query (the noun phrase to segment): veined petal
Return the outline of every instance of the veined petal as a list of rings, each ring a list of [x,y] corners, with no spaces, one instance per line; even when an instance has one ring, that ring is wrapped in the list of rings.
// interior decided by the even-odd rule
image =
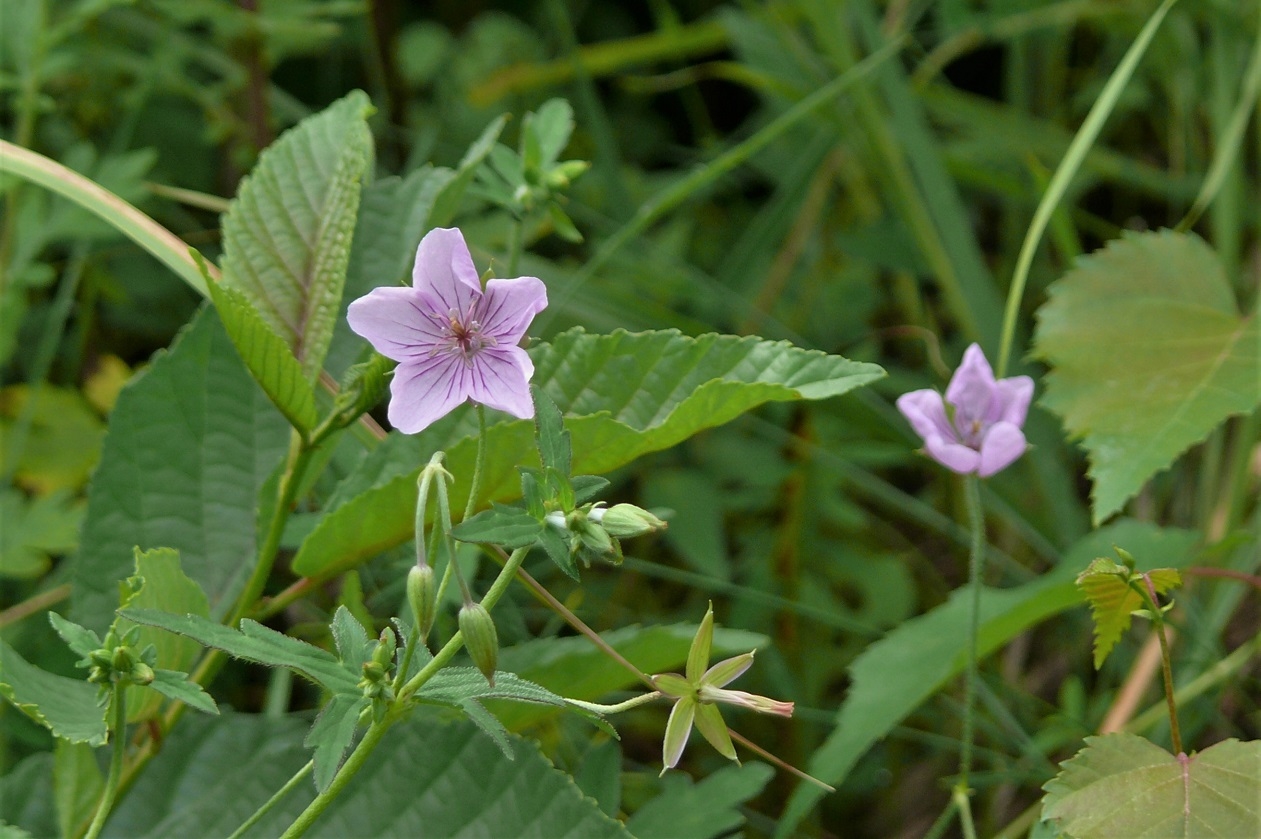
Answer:
[[[934,436],[949,439],[957,439],[957,433],[949,422],[945,412],[944,404],[941,394],[931,389],[923,389],[904,394],[897,399],[896,406],[907,419],[912,427],[921,438],[926,440]]]
[[[935,436],[925,440],[925,451],[933,459],[955,472],[961,474],[968,474],[976,471],[980,460],[980,456],[977,451],[959,443],[945,440],[940,437]]]
[[[418,247],[413,272],[413,286],[428,306],[440,315],[457,312],[461,322],[465,321],[474,301],[482,296],[480,280],[462,233],[456,228],[435,228],[425,235]]]
[[[945,399],[956,408],[955,425],[961,429],[975,421],[986,422],[989,418],[990,406],[997,398],[996,384],[992,369],[979,345],[972,343],[965,352],[963,361],[953,376],[946,390]]]
[[[727,727],[717,705],[700,703],[695,708],[695,726],[715,749],[726,758],[739,762]]]
[[[1009,422],[1021,428],[1024,424],[1034,391],[1034,381],[1026,375],[1002,379],[997,382],[997,404],[992,409],[992,422]]]
[[[686,664],[685,674],[688,681],[697,684],[707,668],[712,644],[713,628],[713,614],[711,601],[704,617],[690,648]]]
[[[701,678],[700,684],[712,686],[721,688],[737,678],[749,669],[754,660],[754,652],[747,653],[724,660],[710,667]]]
[[[402,287],[381,287],[354,301],[349,306],[347,320],[352,330],[370,342],[375,349],[386,357],[402,362],[427,355],[442,337],[421,307],[421,302],[413,289]]]
[[[388,417],[392,425],[404,434],[418,433],[468,399],[462,380],[465,362],[458,354],[442,353],[431,357],[399,364],[391,382],[391,397],[388,409]]]
[[[697,707],[697,703],[690,697],[684,697],[676,702],[668,719],[663,740],[663,764],[666,769],[675,767],[680,759],[690,734]]]
[[[982,442],[979,457],[979,463],[976,471],[979,477],[987,477],[1005,468],[1021,456],[1027,448],[1026,438],[1021,429],[1016,425],[1009,422],[999,422],[989,428]]]
[[[524,335],[534,317],[546,307],[548,302],[546,287],[542,281],[533,277],[520,277],[512,279],[492,279],[488,281],[483,299],[478,307],[477,316],[483,334],[494,339],[501,345],[516,345]]]
[[[523,419],[534,417],[534,408],[529,388],[529,380],[533,374],[533,364],[524,350],[514,345],[483,348],[474,355],[467,373],[467,396],[477,402]]]

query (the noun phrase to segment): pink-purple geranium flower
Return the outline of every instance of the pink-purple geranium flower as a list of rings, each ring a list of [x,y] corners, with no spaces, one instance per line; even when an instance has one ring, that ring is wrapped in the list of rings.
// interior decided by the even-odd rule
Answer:
[[[924,441],[924,449],[930,457],[955,472],[987,477],[1005,468],[1021,456],[1028,446],[1022,429],[1034,389],[1034,382],[1027,375],[996,380],[991,367],[979,346],[973,343],[965,352],[963,362],[952,378],[943,397],[937,391],[926,389],[905,394],[897,400],[897,406]]]
[[[411,287],[380,287],[351,303],[348,313],[349,325],[381,354],[398,362],[392,382],[388,416],[392,426],[407,434],[419,432],[466,401],[473,401],[524,419],[535,414],[528,385],[535,368],[519,344],[534,316],[547,306],[546,287],[538,278],[490,279],[484,290],[460,230],[439,228],[428,232],[418,247]]]

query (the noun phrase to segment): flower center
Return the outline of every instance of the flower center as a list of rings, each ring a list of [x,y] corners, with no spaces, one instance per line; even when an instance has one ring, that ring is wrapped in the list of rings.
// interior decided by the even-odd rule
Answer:
[[[447,333],[440,347],[435,347],[434,353],[440,350],[459,353],[467,363],[484,348],[498,345],[495,337],[483,335],[481,323],[475,319],[476,311],[470,311],[468,320],[461,320],[459,313],[453,310],[447,314],[445,326]]]

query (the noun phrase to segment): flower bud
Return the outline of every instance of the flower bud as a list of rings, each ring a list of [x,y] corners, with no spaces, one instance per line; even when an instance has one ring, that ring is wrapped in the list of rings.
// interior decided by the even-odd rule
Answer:
[[[464,643],[474,663],[487,679],[489,684],[493,687],[495,669],[497,661],[498,640],[494,623],[488,611],[479,603],[468,603],[461,608],[458,617],[458,622]]]
[[[149,685],[155,680],[156,675],[153,669],[147,664],[143,662],[136,662],[129,672],[128,677],[133,684],[140,685]]]
[[[667,526],[666,522],[646,510],[631,504],[621,503],[603,511],[603,515],[598,520],[608,534],[616,538],[630,538],[663,529]]]
[[[415,624],[419,629],[422,641],[426,640],[434,622],[436,610],[436,589],[435,572],[430,565],[417,565],[410,568],[406,583],[406,594]]]

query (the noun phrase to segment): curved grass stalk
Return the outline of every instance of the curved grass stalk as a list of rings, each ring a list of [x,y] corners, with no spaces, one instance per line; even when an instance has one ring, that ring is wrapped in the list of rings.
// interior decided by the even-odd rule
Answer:
[[[1010,357],[1016,322],[1034,255],[1053,214],[1117,103],[1123,91],[1165,17],[1177,0],[1164,0],[1147,22],[1113,73],[1079,129],[1052,178],[1036,209],[1019,253],[1008,295],[1004,316],[995,375],[1000,378],[1005,375]]]

